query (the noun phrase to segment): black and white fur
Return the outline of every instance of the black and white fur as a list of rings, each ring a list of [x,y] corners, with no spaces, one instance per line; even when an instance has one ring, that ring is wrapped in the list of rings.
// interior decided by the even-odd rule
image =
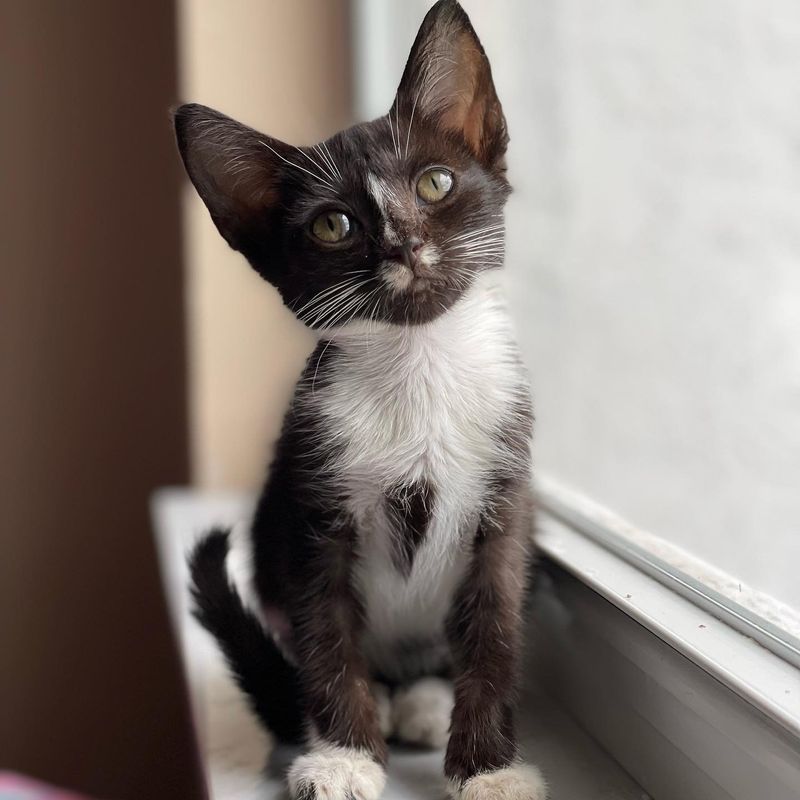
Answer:
[[[529,392],[499,285],[503,253],[503,206],[509,191],[504,158],[508,138],[485,54],[462,8],[452,0],[441,0],[424,20],[389,115],[343,132],[312,148],[292,148],[201,106],[183,106],[175,117],[179,146],[190,176],[223,236],[276,288],[299,317],[321,336],[297,386],[255,515],[247,525],[210,533],[191,556],[197,617],[217,638],[237,678],[264,722],[282,738],[307,738],[309,747],[288,772],[293,797],[375,800],[385,784],[386,736],[446,749],[445,770],[453,796],[467,800],[542,800],[547,792],[538,770],[519,764],[512,717],[531,536]],[[351,234],[334,244],[314,240],[313,221],[330,210],[347,214]],[[453,177],[452,189],[441,201],[423,202],[416,183],[432,167],[446,168]]]

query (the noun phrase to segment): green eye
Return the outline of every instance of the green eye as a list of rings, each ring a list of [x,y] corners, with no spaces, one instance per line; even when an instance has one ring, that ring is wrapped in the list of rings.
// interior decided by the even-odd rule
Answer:
[[[417,183],[417,194],[424,201],[428,203],[434,203],[443,199],[451,190],[453,186],[453,178],[452,173],[444,169],[438,168],[434,168],[426,171],[419,179]]]
[[[337,243],[342,241],[350,235],[352,226],[350,220],[344,213],[336,211],[332,211],[323,213],[316,217],[312,225],[312,233],[319,240],[325,243]]]

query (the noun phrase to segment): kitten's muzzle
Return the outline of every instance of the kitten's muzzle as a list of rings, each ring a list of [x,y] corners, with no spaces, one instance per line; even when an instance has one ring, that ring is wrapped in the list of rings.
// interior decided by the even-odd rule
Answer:
[[[400,261],[413,271],[415,272],[419,261],[419,255],[424,243],[421,238],[414,236],[406,238],[401,246],[395,248],[388,253],[389,259]]]

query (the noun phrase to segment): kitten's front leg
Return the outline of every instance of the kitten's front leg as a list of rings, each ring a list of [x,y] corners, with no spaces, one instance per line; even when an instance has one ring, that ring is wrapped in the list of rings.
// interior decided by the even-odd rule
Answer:
[[[305,709],[311,728],[310,751],[296,759],[289,771],[288,780],[292,797],[307,800],[378,800],[385,783],[386,743],[381,733],[376,705],[371,691],[368,670],[358,644],[362,621],[362,611],[359,600],[351,586],[352,552],[345,552],[340,540],[344,532],[338,531],[335,539],[321,540],[320,551],[316,553],[305,576],[302,610],[295,622],[297,655]]]
[[[532,514],[532,506],[527,481],[506,481],[499,486],[487,512],[481,520],[476,537],[471,567],[457,595],[449,624],[449,630],[456,669],[455,702],[445,763],[445,770],[453,796],[459,800],[544,800],[547,792],[545,783],[537,768],[519,763],[513,721],[513,711],[521,647],[521,613],[526,589]]]

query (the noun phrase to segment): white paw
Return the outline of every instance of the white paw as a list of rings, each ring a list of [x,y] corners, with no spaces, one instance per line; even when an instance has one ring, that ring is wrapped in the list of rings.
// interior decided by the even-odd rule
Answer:
[[[451,716],[454,702],[452,683],[439,678],[429,677],[418,681],[407,688],[398,690],[393,699],[393,719],[395,732],[402,741],[434,748],[443,748],[447,745]]]
[[[291,796],[297,800],[378,800],[383,789],[386,777],[384,769],[364,752],[350,748],[327,744],[319,744],[310,752],[296,758],[288,772],[288,783]]]
[[[451,787],[451,796],[457,800],[547,800],[547,785],[541,773],[536,767],[522,764],[517,764],[508,767],[476,775],[469,779],[460,787]]]
[[[374,681],[371,685],[371,691],[375,701],[380,731],[384,738],[390,737],[394,729],[392,715],[392,702],[389,690],[385,685]]]

